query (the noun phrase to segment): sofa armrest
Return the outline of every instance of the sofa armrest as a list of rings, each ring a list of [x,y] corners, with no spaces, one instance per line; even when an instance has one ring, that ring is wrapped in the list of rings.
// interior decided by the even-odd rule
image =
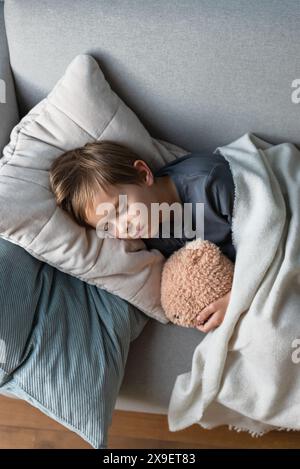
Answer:
[[[19,116],[17,102],[15,92],[14,83],[11,71],[9,59],[9,53],[7,43],[4,19],[4,3],[0,0],[0,157],[1,159],[4,146],[9,142],[10,133],[12,129],[19,121]]]

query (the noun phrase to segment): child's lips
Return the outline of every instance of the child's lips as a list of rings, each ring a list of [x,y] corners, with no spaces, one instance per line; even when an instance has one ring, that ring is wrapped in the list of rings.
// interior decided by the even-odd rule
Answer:
[[[130,233],[126,232],[120,234],[122,235],[120,237],[135,239],[140,238],[143,236],[144,227],[143,227],[135,230],[134,232]]]

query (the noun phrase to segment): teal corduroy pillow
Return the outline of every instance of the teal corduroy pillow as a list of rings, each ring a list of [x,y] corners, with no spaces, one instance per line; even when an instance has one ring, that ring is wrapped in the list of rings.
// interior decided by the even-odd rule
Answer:
[[[8,391],[32,404],[48,415],[78,434],[96,448],[107,448],[107,435],[116,401],[123,378],[130,342],[140,334],[150,318],[123,299],[61,271],[33,257],[21,247],[1,238],[0,241],[0,390]]]

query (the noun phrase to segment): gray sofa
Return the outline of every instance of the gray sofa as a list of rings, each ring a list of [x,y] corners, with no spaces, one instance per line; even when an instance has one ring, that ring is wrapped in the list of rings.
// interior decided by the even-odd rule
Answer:
[[[274,143],[289,141],[300,145],[300,106],[291,101],[293,79],[300,78],[300,64],[298,46],[300,39],[300,2],[295,0],[116,0],[6,0],[0,3],[0,78],[5,79],[7,87],[7,102],[0,105],[0,150],[8,141],[10,131],[17,121],[50,91],[74,56],[80,53],[91,53],[99,62],[106,77],[115,91],[136,113],[153,136],[176,144],[189,151],[210,150],[230,142],[248,131]],[[117,402],[116,409],[161,413],[167,413],[170,395],[177,375],[190,370],[194,350],[202,336],[199,331],[160,323],[150,320],[139,337],[131,344],[125,375]]]

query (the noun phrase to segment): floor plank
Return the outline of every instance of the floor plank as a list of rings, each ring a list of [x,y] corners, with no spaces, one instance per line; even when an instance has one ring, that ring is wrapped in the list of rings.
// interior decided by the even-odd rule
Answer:
[[[22,400],[0,396],[0,449],[47,449],[49,448],[66,449],[70,448],[87,449],[92,447],[76,434],[55,421],[34,407]]]
[[[148,441],[152,440],[161,442],[160,448],[221,448],[226,448],[230,449],[235,448],[260,448],[264,449],[271,448],[296,448],[300,449],[300,432],[288,431],[273,431],[261,437],[252,437],[248,432],[238,432],[233,430],[229,430],[227,426],[223,426],[210,430],[203,429],[200,425],[196,424],[186,429],[175,432],[170,432],[168,428],[167,416],[163,415],[134,412],[115,411],[113,417],[112,424],[109,434],[109,446],[115,448],[122,448],[117,444],[125,444],[124,437],[125,434],[129,445],[131,439],[135,439],[135,445],[139,439],[141,445]],[[138,446],[146,448],[149,446]]]
[[[108,436],[108,449],[153,449],[158,448],[165,449],[240,448],[268,448],[285,449],[300,448],[300,432],[271,432],[262,437],[253,437],[245,432],[237,432],[222,426],[212,430],[205,430],[197,424],[178,432],[170,432],[168,428],[167,416],[163,415],[115,410]],[[87,449],[92,447],[80,437],[24,401],[0,396],[0,449],[31,448],[41,449],[54,448]]]

